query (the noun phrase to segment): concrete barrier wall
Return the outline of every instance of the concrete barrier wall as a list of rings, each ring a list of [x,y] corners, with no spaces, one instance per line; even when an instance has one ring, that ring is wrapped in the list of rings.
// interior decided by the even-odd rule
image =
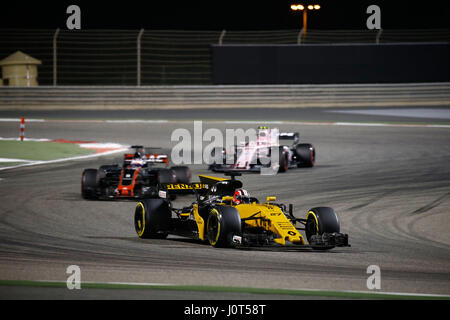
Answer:
[[[353,106],[357,107],[372,106],[450,106],[450,83],[410,83],[408,84],[355,84],[333,85],[225,85],[191,86],[150,86],[134,87],[122,86],[118,87],[100,86],[69,86],[53,87],[49,86],[33,87],[0,87],[0,109],[16,109],[20,108],[37,109],[78,109],[88,108],[97,109],[120,108],[201,108],[228,107],[232,108],[257,107],[346,107]]]
[[[385,43],[381,44],[313,44],[291,45],[212,45],[213,61],[213,84],[310,84],[343,83],[385,83],[450,81],[450,43]]]

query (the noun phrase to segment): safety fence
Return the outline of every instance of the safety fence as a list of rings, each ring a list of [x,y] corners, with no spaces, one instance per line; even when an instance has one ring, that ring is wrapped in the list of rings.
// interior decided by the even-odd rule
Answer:
[[[398,42],[450,42],[450,29],[416,30],[308,30],[307,34],[300,30],[246,31],[223,30],[209,31],[166,30],[40,30],[2,29],[0,33],[0,60],[19,50],[42,61],[39,69],[39,85],[127,85],[131,86],[150,85],[206,85],[212,83],[212,67],[211,44],[300,44],[323,43],[375,43]]]

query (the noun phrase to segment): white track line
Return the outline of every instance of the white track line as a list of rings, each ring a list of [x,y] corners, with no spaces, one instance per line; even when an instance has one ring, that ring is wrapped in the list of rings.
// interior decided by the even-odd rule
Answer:
[[[316,292],[329,292],[346,293],[363,294],[386,295],[399,296],[422,297],[434,297],[438,298],[441,297],[446,298],[450,298],[450,295],[439,294],[421,293],[416,293],[398,292],[380,291],[348,290],[334,290],[312,289],[284,289],[287,290],[292,290]]]
[[[44,138],[24,138],[24,141],[31,141],[46,142],[50,141],[50,139]],[[20,138],[8,138],[0,137],[0,140],[9,141],[20,141]]]
[[[223,123],[230,124],[282,124],[285,122],[283,121],[258,121],[234,120],[229,120],[227,121],[223,121]],[[207,119],[205,122],[209,122]],[[213,120],[212,122],[214,122]]]
[[[32,160],[17,159],[11,158],[0,158],[0,163],[15,162],[31,162]]]
[[[70,161],[86,159],[93,158],[101,156],[114,154],[117,153],[126,151],[129,148],[123,148],[117,150],[109,151],[101,153],[98,153],[87,155],[73,157],[57,159],[53,160],[41,161],[35,161],[28,163],[12,166],[4,167],[0,167],[0,171],[6,170],[7,169],[11,169],[23,167],[49,164],[58,163]]]
[[[21,119],[19,118],[0,118],[0,121],[3,122],[21,122]],[[40,119],[26,118],[25,121],[28,122],[46,122],[46,120],[44,119]]]
[[[282,294],[289,294],[288,291],[298,291],[303,293],[305,292],[318,293],[323,292],[324,294],[329,293],[340,293],[365,294],[383,295],[402,296],[413,297],[450,298],[450,295],[441,294],[419,293],[398,292],[380,291],[371,291],[343,290],[330,290],[322,289],[300,288],[285,288],[280,290],[286,290],[287,292]],[[111,285],[136,286],[150,287],[152,286],[183,287],[183,285],[179,285],[171,283],[159,283],[125,282],[104,282],[86,281],[81,282],[81,288],[84,283],[88,284]],[[62,283],[62,281],[52,280],[35,280],[38,282],[45,282]],[[228,287],[230,289],[252,289],[254,288],[236,287]],[[207,286],[206,284],[205,289],[216,286]],[[188,287],[185,291],[189,291]],[[224,287],[225,292],[227,287]]]
[[[126,146],[116,143],[101,143],[94,142],[90,143],[79,143],[78,145],[83,148],[88,149],[122,149],[126,147]]]
[[[435,128],[450,128],[450,125],[425,124],[400,124],[380,123],[364,123],[344,122],[336,122],[332,124],[338,126],[363,126],[372,127],[376,126],[381,127],[411,127],[418,128],[416,127]]]
[[[101,120],[99,121],[103,121],[107,123],[167,123],[170,121],[168,120]]]

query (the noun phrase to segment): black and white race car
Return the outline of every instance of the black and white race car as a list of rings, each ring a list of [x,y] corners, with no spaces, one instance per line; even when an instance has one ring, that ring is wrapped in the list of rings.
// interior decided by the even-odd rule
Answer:
[[[160,183],[190,183],[191,173],[189,168],[185,166],[173,166],[169,168],[169,158],[167,154],[163,153],[157,148],[145,148],[142,146],[131,146],[135,153],[128,153],[124,155],[123,166],[119,166],[119,164],[103,165],[96,169],[91,168],[83,170],[81,182],[81,194],[84,199],[100,199],[149,198],[158,195]],[[157,167],[157,165],[162,165],[162,167]]]

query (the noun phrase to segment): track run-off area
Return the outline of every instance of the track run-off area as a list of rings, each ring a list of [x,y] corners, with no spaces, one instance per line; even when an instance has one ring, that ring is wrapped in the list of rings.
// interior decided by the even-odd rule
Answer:
[[[308,289],[323,292],[355,292],[450,295],[450,130],[447,107],[439,109],[439,117],[418,111],[409,114],[343,112],[351,110],[340,107],[339,111],[306,109],[253,110],[209,112],[193,111],[191,117],[186,110],[170,113],[121,110],[108,112],[74,111],[58,113],[31,111],[19,112],[1,111],[0,119],[19,119],[25,112],[27,117],[42,120],[27,122],[25,137],[40,139],[91,140],[128,145],[138,144],[170,150],[177,142],[171,142],[171,133],[178,128],[193,130],[193,119],[202,120],[203,129],[254,128],[261,123],[287,131],[299,131],[301,141],[314,144],[317,157],[316,167],[295,169],[275,176],[244,174],[240,178],[251,195],[263,200],[268,196],[276,196],[279,203],[293,203],[296,217],[304,218],[308,209],[319,206],[333,207],[339,216],[342,232],[349,234],[350,247],[321,252],[299,247],[250,248],[246,249],[217,249],[203,243],[170,235],[166,240],[140,240],[134,229],[134,215],[135,201],[85,201],[80,196],[80,179],[83,168],[98,168],[101,164],[121,163],[121,153],[16,168],[0,171],[0,298],[63,297],[67,298],[94,297],[87,287],[77,293],[61,288],[54,293],[46,286],[38,286],[16,295],[9,285],[23,281],[44,281],[64,283],[68,279],[67,266],[74,265],[80,266],[82,283],[104,283],[148,284],[152,289],[119,291],[99,285],[102,298],[141,298],[184,298],[177,290],[158,290],[159,286],[173,285],[184,289],[203,287],[207,293],[191,296],[200,298],[256,298],[260,296],[251,289],[268,290],[262,298],[278,298],[281,294],[295,296],[292,290],[305,290],[301,296],[308,296]],[[368,266],[380,266],[382,288],[373,290],[367,288]],[[19,121],[0,121],[0,137],[10,138],[19,136]],[[193,181],[197,181],[197,174],[221,175],[208,172],[206,163],[191,165]],[[227,288],[212,294],[210,288]],[[185,203],[190,204],[195,199],[187,197]]]

